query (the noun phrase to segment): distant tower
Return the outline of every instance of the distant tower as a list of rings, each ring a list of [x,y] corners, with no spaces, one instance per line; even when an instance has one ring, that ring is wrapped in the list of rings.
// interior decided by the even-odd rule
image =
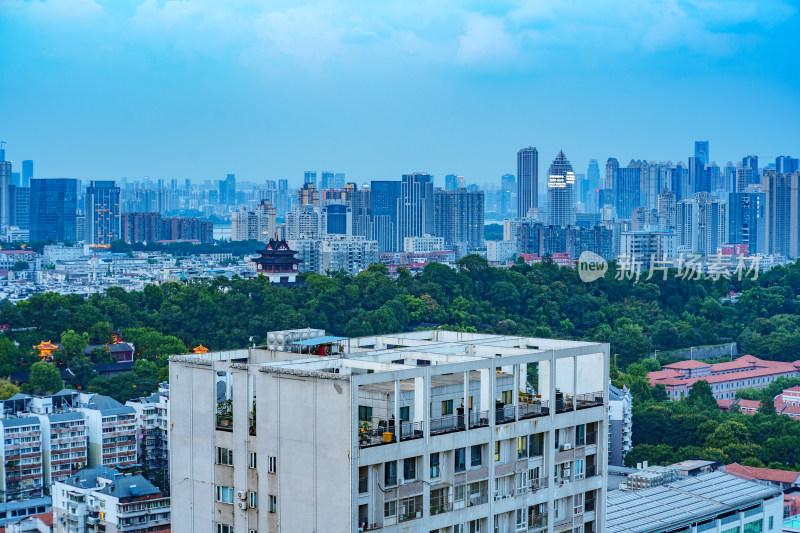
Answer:
[[[517,217],[526,217],[530,208],[538,208],[538,150],[534,147],[527,147],[518,151],[517,156]]]
[[[709,141],[695,141],[694,157],[700,161],[703,166],[707,166],[710,162],[709,155]]]
[[[574,224],[574,199],[575,177],[573,169],[563,152],[559,151],[548,172],[548,186],[547,190],[548,202],[548,224],[554,226],[568,226]]]
[[[113,241],[121,238],[120,225],[120,188],[116,186],[114,181],[92,181],[86,192],[85,202],[86,228],[88,235],[88,244],[98,246],[108,246]]]
[[[316,175],[316,171],[305,171],[304,174],[304,179],[303,184],[305,185],[310,184],[314,186],[315,189],[317,185]]]

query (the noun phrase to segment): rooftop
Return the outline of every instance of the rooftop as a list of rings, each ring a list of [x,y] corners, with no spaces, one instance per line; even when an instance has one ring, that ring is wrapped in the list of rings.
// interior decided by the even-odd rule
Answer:
[[[647,533],[675,528],[709,518],[733,509],[781,495],[780,489],[745,480],[719,472],[716,472],[682,480],[662,486],[633,491],[613,491],[608,493],[607,502],[607,532],[612,533]]]
[[[725,467],[725,471],[729,474],[750,479],[754,479],[776,483],[786,483],[795,484],[800,482],[800,472],[788,471],[766,468],[744,466],[737,463],[733,463]]]

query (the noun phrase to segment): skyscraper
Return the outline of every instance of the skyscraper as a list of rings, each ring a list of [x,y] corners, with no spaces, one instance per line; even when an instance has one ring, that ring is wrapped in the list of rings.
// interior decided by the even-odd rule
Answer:
[[[372,181],[370,186],[369,209],[369,229],[367,233],[367,239],[378,241],[380,253],[396,251],[398,246],[397,237],[397,226],[398,206],[400,195],[400,181]]]
[[[766,199],[765,217],[767,222],[766,253],[770,254],[781,255],[790,259],[797,259],[800,255],[800,171],[789,174],[770,174],[766,176],[764,187]]]
[[[305,171],[304,174],[304,179],[303,183],[304,185],[308,184],[312,184],[315,188],[317,184],[316,181],[316,171]]]
[[[227,205],[234,205],[237,203],[236,198],[236,179],[235,174],[227,174],[225,182],[226,192],[225,198]]]
[[[572,166],[565,156],[560,150],[548,171],[548,186],[547,190],[548,206],[548,224],[554,226],[568,226],[573,224],[574,214],[574,194],[575,178]]]
[[[534,147],[527,147],[518,151],[517,156],[517,217],[526,217],[530,208],[538,208],[538,150]]]
[[[109,246],[111,242],[121,238],[120,211],[120,188],[116,186],[114,181],[92,181],[86,191],[85,204],[86,227],[88,234],[88,244],[98,246]]]
[[[623,219],[630,219],[633,211],[637,207],[641,205],[640,199],[641,195],[641,166],[637,165],[633,160],[627,168],[613,168],[616,179],[614,186],[615,198],[618,218]]]
[[[425,173],[404,174],[400,184],[400,196],[398,200],[397,221],[397,244],[402,243],[405,237],[433,235],[435,226],[434,209],[434,192],[432,175]]]
[[[30,213],[30,187],[11,187],[11,200],[12,206],[11,225],[15,226],[21,229],[29,229]]]
[[[694,157],[699,160],[703,166],[707,166],[710,160],[709,157],[709,141],[696,141],[694,151]]]
[[[435,235],[445,239],[445,244],[456,248],[461,256],[471,250],[481,248],[484,241],[484,205],[485,195],[484,191],[470,191],[464,188],[460,188],[454,191],[435,189]]]
[[[12,163],[9,161],[0,160],[0,225],[5,226],[11,224],[11,213],[12,209],[11,198],[11,185]]]
[[[445,185],[444,190],[449,191],[455,191],[458,187],[458,176],[454,174],[449,174],[445,176]]]
[[[339,173],[335,173],[332,181],[331,188],[340,189],[344,189],[346,181],[345,173]]]
[[[789,156],[780,156],[776,158],[776,173],[785,173],[790,174],[796,171],[800,170],[800,160],[797,158],[793,158]]]
[[[586,183],[587,189],[586,200],[586,210],[589,212],[597,212],[599,208],[598,203],[598,191],[601,187],[600,180],[599,162],[595,159],[591,159],[588,166]]]
[[[506,174],[501,177],[501,187],[499,194],[500,213],[503,217],[515,215],[516,201],[516,180],[514,175]]]
[[[606,166],[605,186],[604,188],[608,190],[612,190],[616,187],[617,183],[617,175],[619,167],[618,159],[614,158],[608,158]]]
[[[759,170],[758,155],[750,155],[744,157],[742,161],[743,166],[748,167],[752,170],[753,183],[761,183],[760,175]]]
[[[336,188],[334,181],[334,171],[321,171],[321,178],[320,189]]]
[[[30,241],[74,242],[76,238],[77,195],[78,183],[75,179],[59,178],[55,179],[32,179],[30,190]]]
[[[22,160],[22,178],[21,185],[24,187],[30,187],[30,180],[33,179],[34,171],[33,160]]]
[[[749,254],[764,253],[765,249],[765,221],[764,217],[765,197],[764,193],[746,193],[734,192],[729,194],[729,234],[727,242],[731,244],[747,244]]]

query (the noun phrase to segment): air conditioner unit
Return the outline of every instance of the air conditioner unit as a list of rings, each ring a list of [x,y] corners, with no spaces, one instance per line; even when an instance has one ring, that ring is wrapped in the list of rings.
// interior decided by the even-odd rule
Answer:
[[[247,491],[243,490],[239,490],[238,492],[237,490],[237,498],[240,500],[246,500],[247,498]]]
[[[560,446],[560,450],[563,451],[565,451],[573,449],[573,445],[570,443],[562,443]]]
[[[237,504],[239,509],[244,510],[246,510],[248,506],[246,501],[239,501]]]
[[[569,469],[565,469],[564,472],[564,478],[569,478],[571,475],[571,470]]]

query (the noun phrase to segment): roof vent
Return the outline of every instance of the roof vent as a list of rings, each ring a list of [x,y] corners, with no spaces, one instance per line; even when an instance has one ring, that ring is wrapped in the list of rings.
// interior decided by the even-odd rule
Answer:
[[[138,495],[138,490],[136,485],[130,485],[130,487],[129,488],[132,495]]]

